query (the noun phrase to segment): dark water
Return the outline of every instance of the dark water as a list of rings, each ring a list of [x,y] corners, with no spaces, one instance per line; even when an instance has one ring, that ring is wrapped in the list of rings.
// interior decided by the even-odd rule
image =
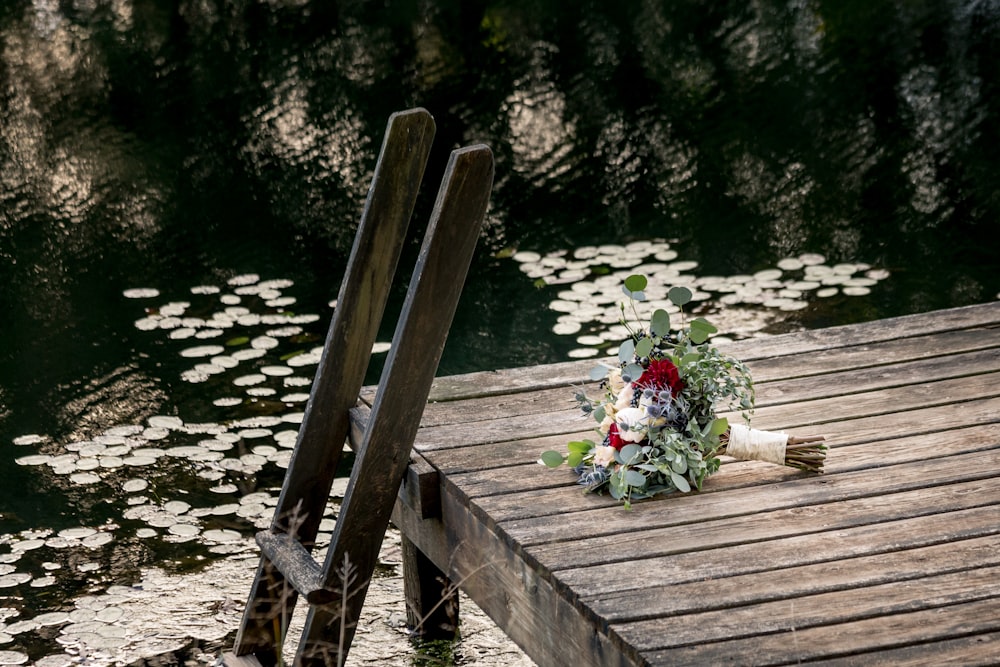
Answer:
[[[574,341],[553,333],[555,287],[537,289],[509,256],[513,250],[551,251],[664,237],[705,276],[751,273],[801,253],[822,253],[828,262],[863,262],[890,272],[867,296],[816,302],[783,318],[776,330],[844,323],[993,300],[1000,292],[996,239],[1000,230],[1000,5],[996,2],[897,1],[735,2],[434,2],[1,0],[0,5],[0,382],[0,530],[11,537],[33,528],[59,529],[111,520],[123,507],[105,487],[75,488],[12,461],[31,452],[9,444],[23,434],[46,434],[49,453],[115,425],[141,423],[151,415],[179,415],[188,422],[238,419],[255,413],[247,406],[220,411],[205,386],[182,381],[178,345],[135,328],[145,309],[191,297],[190,286],[218,285],[247,272],[295,283],[281,291],[298,299],[292,310],[321,316],[279,352],[297,351],[325,330],[387,118],[392,111],[423,105],[435,115],[439,132],[429,173],[438,173],[450,149],[476,141],[489,144],[497,156],[497,178],[490,212],[440,372],[451,373],[564,360]],[[59,605],[83,585],[61,580],[55,589],[6,588],[25,617]],[[422,199],[407,251],[411,260],[434,192]],[[169,547],[139,549],[137,563],[170,559]],[[151,301],[125,299],[125,289],[155,287],[161,295]],[[264,468],[272,486],[281,472]],[[114,542],[102,558],[115,559]]]

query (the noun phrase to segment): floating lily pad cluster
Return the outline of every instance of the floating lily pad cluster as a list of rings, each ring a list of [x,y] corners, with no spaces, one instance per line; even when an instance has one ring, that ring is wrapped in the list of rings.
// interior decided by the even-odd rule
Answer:
[[[94,494],[115,506],[118,517],[95,525],[80,525],[58,530],[41,528],[0,536],[0,591],[17,604],[0,602],[0,650],[0,664],[24,664],[29,658],[26,648],[40,632],[55,639],[51,656],[34,657],[34,664],[69,664],[85,656],[120,654],[156,633],[125,633],[118,599],[130,591],[108,573],[119,554],[135,550],[175,548],[178,561],[214,554],[221,558],[243,558],[255,554],[252,533],[270,524],[280,488],[280,471],[288,465],[321,349],[315,345],[323,332],[322,316],[289,311],[296,299],[281,292],[293,284],[288,280],[260,280],[256,274],[236,276],[223,287],[203,285],[191,289],[189,298],[157,304],[158,290],[147,288],[126,290],[126,303],[140,302],[146,313],[134,322],[137,329],[175,356],[177,377],[202,389],[218,420],[204,421],[204,405],[199,405],[197,422],[168,414],[151,415],[140,423],[115,424],[84,439],[62,442],[41,433],[14,438],[15,463],[34,469],[44,483],[69,494]],[[61,582],[89,581],[96,589],[111,586],[102,594],[60,602],[58,609],[39,608],[45,603],[25,603],[35,589],[58,589]],[[335,502],[330,501],[320,527],[319,545],[328,542],[334,526]],[[336,480],[333,497],[342,497],[347,480]],[[163,646],[146,646],[147,656],[162,650]],[[173,649],[183,646],[183,637],[173,637]],[[193,630],[185,636],[205,637]],[[262,473],[271,484],[260,484]]]
[[[658,308],[677,313],[677,307],[666,298],[671,286],[683,286],[692,290],[692,307],[712,307],[712,320],[723,331],[733,334],[749,334],[759,330],[769,322],[760,313],[781,313],[806,309],[812,301],[841,295],[851,297],[867,295],[878,282],[888,277],[888,271],[862,263],[828,264],[824,255],[809,253],[785,258],[752,274],[724,276],[697,276],[698,262],[680,259],[677,251],[666,240],[651,240],[619,245],[590,246],[541,254],[529,251],[516,252],[512,256],[526,275],[541,285],[561,288],[548,307],[559,314],[553,332],[560,335],[573,336],[580,347],[571,351],[569,356],[581,358],[617,353],[617,342],[629,336],[620,324],[621,283],[631,274],[640,273],[648,277],[651,286],[646,295],[648,300],[640,305],[639,317],[647,317]]]

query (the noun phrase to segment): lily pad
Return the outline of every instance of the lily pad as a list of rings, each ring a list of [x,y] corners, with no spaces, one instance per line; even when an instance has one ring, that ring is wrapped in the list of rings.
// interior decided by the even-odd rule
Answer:
[[[74,483],[80,485],[88,485],[97,483],[101,481],[100,476],[96,474],[87,472],[81,472],[70,475],[70,480]]]
[[[28,655],[18,651],[2,650],[4,651],[0,651],[0,665],[17,665],[26,664],[29,659]]]
[[[219,355],[225,352],[225,348],[223,346],[215,345],[204,345],[185,349],[180,352],[181,356],[189,358],[208,357]]]
[[[151,288],[131,288],[123,291],[123,297],[131,299],[137,299],[154,298],[160,295],[159,289]]]

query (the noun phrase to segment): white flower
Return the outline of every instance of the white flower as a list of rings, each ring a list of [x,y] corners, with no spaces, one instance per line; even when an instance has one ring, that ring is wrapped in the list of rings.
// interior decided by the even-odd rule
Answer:
[[[599,425],[598,427],[598,431],[605,435],[609,432],[611,424],[615,423],[615,418],[608,413]]]
[[[621,369],[616,368],[609,371],[606,379],[607,379],[608,388],[613,395],[619,394],[625,386],[625,383],[622,377]]]
[[[647,438],[648,418],[646,412],[639,408],[628,407],[618,411],[616,415],[616,419],[618,426],[619,435],[623,441],[637,443]]]
[[[614,447],[598,445],[595,449],[593,461],[595,464],[604,467],[609,467],[615,460],[615,451]]]
[[[615,404],[616,410],[622,410],[631,407],[634,391],[631,383],[624,385],[624,386],[617,396],[617,400]]]

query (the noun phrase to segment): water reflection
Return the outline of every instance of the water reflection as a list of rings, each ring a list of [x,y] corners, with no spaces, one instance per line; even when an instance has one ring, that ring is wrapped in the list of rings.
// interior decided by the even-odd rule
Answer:
[[[391,112],[420,104],[435,113],[439,136],[428,174],[440,169],[450,148],[480,140],[492,145],[499,164],[488,224],[440,367],[445,374],[563,360],[575,350],[606,351],[605,329],[583,316],[601,307],[599,291],[577,292],[630,267],[588,264],[588,249],[672,239],[654,263],[698,267],[673,272],[706,295],[704,307],[739,335],[849,322],[994,299],[1000,289],[994,241],[998,225],[1000,11],[995,2],[758,1],[725,5],[629,0],[612,3],[415,1],[341,3],[300,0],[172,2],[11,0],[0,7],[0,443],[36,432],[51,436],[1,461],[0,504],[8,542],[33,544],[74,526],[116,536],[114,542],[72,556],[30,563],[31,582],[9,584],[28,617],[33,582],[68,581],[80,587],[126,578],[129,561],[182,560],[183,544],[160,539],[191,528],[151,527],[123,512],[146,505],[165,522],[156,482],[196,510],[224,506],[226,511],[177,522],[210,530],[249,530],[264,503],[239,503],[277,484],[287,428],[241,422],[300,413],[305,375],[269,375],[260,357],[236,358],[223,323],[255,314],[233,311],[213,321],[189,286],[216,286],[250,302],[229,279],[254,273],[294,280],[296,301],[273,306],[294,314],[328,313],[349,250],[386,119]],[[170,431],[170,447],[133,443],[125,455],[57,448],[99,437],[132,438],[109,430],[182,414],[184,424],[238,422],[243,445],[206,433]],[[831,272],[840,265],[868,294],[824,296],[821,276],[780,263],[821,254]],[[282,336],[258,332],[306,361],[323,327],[303,322],[302,331]],[[175,297],[141,306],[121,295],[136,286],[154,286]],[[131,457],[133,466],[163,473],[139,491],[116,462]],[[422,197],[407,252],[411,259],[434,192]],[[178,349],[221,344],[223,353],[177,361]],[[255,429],[274,429],[273,443],[253,443]],[[555,267],[571,273],[564,284],[545,284]],[[33,455],[58,459],[23,467],[13,460]],[[539,258],[529,271],[510,256]],[[197,475],[224,458],[231,467]],[[236,367],[246,385],[225,380]],[[861,263],[887,270],[870,278]],[[780,296],[785,289],[816,298]]]

